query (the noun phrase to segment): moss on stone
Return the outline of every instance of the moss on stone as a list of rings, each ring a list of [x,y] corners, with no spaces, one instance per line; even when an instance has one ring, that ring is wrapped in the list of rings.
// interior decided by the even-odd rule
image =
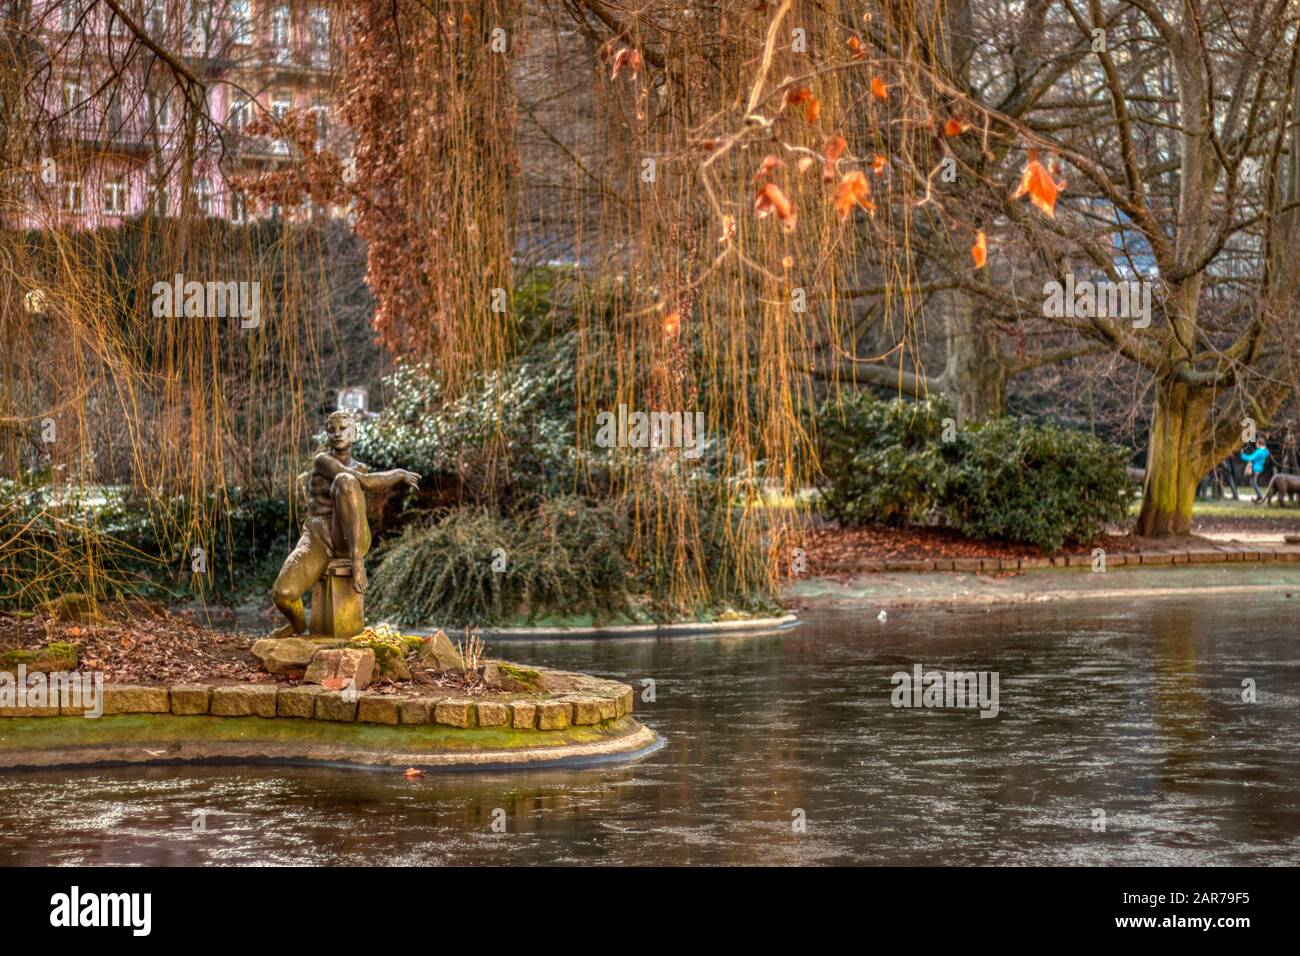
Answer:
[[[394,639],[375,637],[358,637],[350,639],[348,647],[370,649],[375,653],[376,673],[379,678],[389,680],[409,680],[411,675],[406,659],[407,649],[404,639]]]
[[[514,682],[505,684],[506,689],[536,692],[540,691],[541,674],[538,670],[503,661],[496,661],[497,666],[503,679],[507,678]]]
[[[55,642],[43,648],[33,649],[13,649],[0,654],[0,670],[14,670],[21,664],[26,665],[28,671],[54,672],[74,670],[78,666],[80,652],[78,646],[67,642]]]
[[[162,714],[134,714],[90,719],[79,717],[9,718],[0,721],[0,754],[29,750],[53,751],[63,748],[136,744],[162,746],[180,741],[200,746],[205,742],[334,744],[359,750],[406,754],[520,750],[594,742],[627,734],[639,728],[630,718],[552,731],[522,730],[507,726],[459,728],[436,724],[403,725],[395,727],[379,724],[245,717],[181,716]]]
[[[42,608],[58,621],[74,623],[92,622],[99,619],[98,608],[95,599],[89,595],[79,592],[70,592],[45,603]]]

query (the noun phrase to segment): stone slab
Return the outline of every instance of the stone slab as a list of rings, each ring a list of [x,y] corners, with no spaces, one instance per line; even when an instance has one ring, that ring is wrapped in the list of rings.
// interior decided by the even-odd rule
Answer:
[[[399,723],[399,709],[396,697],[370,694],[363,694],[358,697],[357,721],[361,722],[383,724],[395,726]]]
[[[266,718],[276,717],[278,688],[274,685],[237,685],[213,688],[210,709],[211,714],[218,716],[256,716]]]
[[[167,713],[171,710],[168,687],[137,686],[131,685],[112,685],[104,687],[104,716],[137,713]]]
[[[211,696],[211,689],[203,685],[176,685],[169,688],[170,712],[179,716],[189,716],[207,714],[210,708]]]

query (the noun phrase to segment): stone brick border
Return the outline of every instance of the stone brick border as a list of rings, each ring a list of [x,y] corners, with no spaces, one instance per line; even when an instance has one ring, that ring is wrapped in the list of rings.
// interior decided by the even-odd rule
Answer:
[[[1011,571],[1058,567],[1091,567],[1093,559],[1090,552],[1041,557],[902,559],[865,560],[854,564],[842,563],[822,569],[826,572],[841,573],[919,572],[948,571],[973,572]],[[1159,565],[1220,563],[1246,561],[1263,562],[1300,562],[1300,546],[1284,545],[1217,545],[1106,553],[1106,569],[1131,565]]]
[[[588,678],[582,691],[560,694],[501,695],[477,698],[464,695],[405,697],[367,692],[351,694],[325,690],[317,685],[242,684],[153,686],[149,685],[104,685],[103,716],[139,714],[169,714],[179,716],[249,717],[399,725],[438,724],[461,729],[501,727],[519,731],[546,731],[597,725],[633,714],[634,693],[630,685]],[[45,717],[82,715],[85,706],[0,708],[0,717]]]

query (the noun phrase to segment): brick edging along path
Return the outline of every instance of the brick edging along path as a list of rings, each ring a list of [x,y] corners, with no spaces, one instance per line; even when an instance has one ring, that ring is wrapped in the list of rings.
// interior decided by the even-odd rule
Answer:
[[[874,559],[857,562],[841,562],[819,569],[824,572],[840,573],[963,571],[1010,571],[1059,567],[1092,567],[1093,555],[1089,552],[1046,557]],[[1168,565],[1193,563],[1260,562],[1300,562],[1300,546],[1280,545],[1238,545],[1225,544],[1192,547],[1105,553],[1105,562],[1107,569],[1129,565]]]
[[[186,684],[166,686],[106,685],[103,690],[103,716],[134,714],[166,714],[186,716],[293,718],[319,721],[373,723],[393,726],[438,724],[456,728],[495,727],[526,731],[564,730],[572,726],[592,726],[632,714],[634,692],[629,685],[593,679],[582,692],[545,698],[530,697],[483,699],[446,695],[408,698],[364,692],[346,694],[313,685],[241,684],[218,685]],[[59,704],[41,707],[0,707],[0,717],[84,716],[86,707]]]

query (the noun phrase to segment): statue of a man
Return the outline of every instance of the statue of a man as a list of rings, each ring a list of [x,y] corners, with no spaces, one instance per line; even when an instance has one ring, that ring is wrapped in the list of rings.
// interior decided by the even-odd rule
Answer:
[[[332,559],[345,559],[351,562],[353,588],[360,593],[366,592],[368,581],[363,560],[371,545],[371,537],[366,514],[366,494],[391,488],[402,483],[417,488],[421,476],[413,472],[401,469],[371,473],[365,465],[351,458],[351,449],[356,437],[356,423],[349,412],[335,411],[329,415],[326,424],[328,450],[316,455],[311,470],[300,477],[307,480],[308,511],[300,540],[285,561],[273,587],[274,603],[289,621],[272,636],[287,636],[306,632],[308,627],[302,598],[325,573]]]

